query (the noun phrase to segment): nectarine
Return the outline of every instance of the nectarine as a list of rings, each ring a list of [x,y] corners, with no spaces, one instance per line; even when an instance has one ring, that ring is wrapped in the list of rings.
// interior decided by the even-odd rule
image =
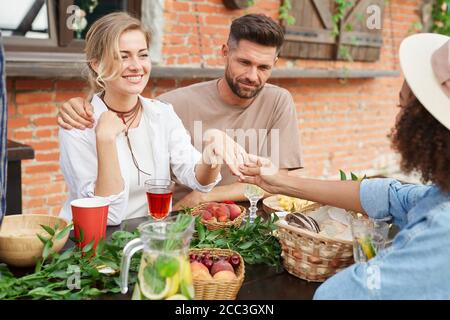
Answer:
[[[227,205],[230,213],[230,220],[232,220],[232,221],[238,217],[241,213],[241,209],[238,205],[234,204],[229,204]]]
[[[207,267],[202,263],[197,261],[193,261],[189,264],[191,265],[191,270],[193,274],[195,270],[196,271],[200,271],[198,270],[207,271],[205,272],[209,273],[209,271]]]
[[[232,280],[237,279],[237,277],[233,271],[225,270],[224,270],[216,273],[213,277],[213,278],[217,280],[217,279],[224,280]]]
[[[203,220],[207,221],[211,220],[213,216],[212,215],[210,211],[206,210],[200,210],[199,213],[199,215],[201,215]]]
[[[234,273],[234,269],[230,263],[226,261],[222,260],[218,260],[220,261],[215,262],[211,268],[211,275],[213,275],[213,276],[218,272],[226,270],[230,271]]]

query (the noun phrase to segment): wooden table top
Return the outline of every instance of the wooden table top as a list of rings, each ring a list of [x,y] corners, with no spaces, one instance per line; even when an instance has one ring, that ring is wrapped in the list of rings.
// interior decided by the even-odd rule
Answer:
[[[19,143],[14,141],[9,140],[7,141],[8,161],[13,161],[29,159],[34,159],[34,149],[31,147],[27,145]]]

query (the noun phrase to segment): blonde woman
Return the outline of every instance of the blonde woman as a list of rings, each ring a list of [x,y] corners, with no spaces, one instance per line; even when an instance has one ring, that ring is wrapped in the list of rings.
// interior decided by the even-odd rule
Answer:
[[[119,225],[123,220],[147,215],[147,205],[144,184],[145,179],[170,179],[171,170],[182,183],[197,191],[208,192],[220,179],[220,162],[225,162],[234,174],[240,175],[237,164],[245,160],[247,156],[244,150],[221,131],[213,130],[209,132],[205,150],[202,155],[191,145],[190,138],[171,105],[140,96],[147,84],[151,70],[149,50],[150,35],[138,20],[125,13],[113,13],[103,17],[95,22],[87,33],[85,50],[89,69],[89,80],[92,91],[97,92],[93,97],[91,103],[94,107],[95,126],[91,129],[81,130],[67,130],[61,129],[59,133],[62,171],[69,188],[69,196],[60,213],[63,217],[71,219],[70,200],[86,197],[103,197],[108,199],[110,203],[108,225]]]

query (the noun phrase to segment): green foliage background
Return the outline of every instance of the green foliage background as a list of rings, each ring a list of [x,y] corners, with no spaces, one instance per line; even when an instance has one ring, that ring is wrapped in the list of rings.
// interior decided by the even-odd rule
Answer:
[[[450,0],[437,0],[433,8],[433,12],[432,12],[434,23],[432,29],[433,32],[442,34],[450,36]]]

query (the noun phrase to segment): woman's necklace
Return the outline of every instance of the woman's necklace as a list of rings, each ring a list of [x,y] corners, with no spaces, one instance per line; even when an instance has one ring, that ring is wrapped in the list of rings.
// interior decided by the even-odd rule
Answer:
[[[124,111],[118,111],[112,108],[108,105],[104,99],[105,93],[104,91],[100,97],[107,108],[107,109],[116,113],[126,126],[125,132],[125,136],[127,140],[127,144],[131,154],[133,162],[138,171],[138,185],[140,185],[140,174],[141,172],[151,177],[151,174],[144,171],[140,168],[136,158],[133,152],[128,133],[130,128],[138,116],[142,109],[142,105],[140,101],[139,96],[137,102],[133,108],[128,111],[122,112]]]

